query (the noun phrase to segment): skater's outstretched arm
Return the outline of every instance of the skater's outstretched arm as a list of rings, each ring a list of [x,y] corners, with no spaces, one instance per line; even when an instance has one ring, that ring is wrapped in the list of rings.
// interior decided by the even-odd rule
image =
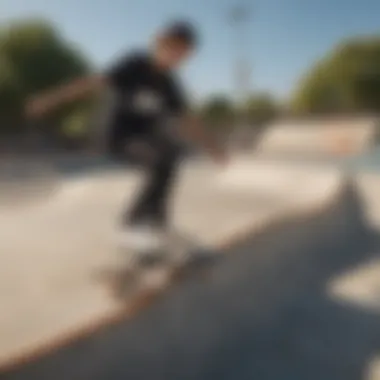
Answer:
[[[50,112],[62,105],[73,101],[81,99],[90,94],[98,91],[103,88],[106,82],[104,77],[101,75],[94,75],[87,77],[78,79],[65,85],[63,85],[53,90],[34,96],[27,100],[26,107],[26,114],[30,117],[38,117]]]
[[[59,87],[31,97],[26,103],[26,114],[30,117],[40,117],[52,111],[62,105],[73,101],[82,99],[87,96],[101,91],[107,86],[116,89],[121,86],[128,87],[128,82],[135,74],[136,68],[139,63],[135,57],[131,59],[129,55],[124,57],[104,73],[95,74],[80,78]]]

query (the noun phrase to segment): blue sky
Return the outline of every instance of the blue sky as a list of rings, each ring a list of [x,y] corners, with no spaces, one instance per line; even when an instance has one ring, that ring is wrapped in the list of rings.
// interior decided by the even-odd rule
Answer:
[[[198,25],[202,38],[202,45],[199,52],[184,69],[184,81],[189,87],[192,94],[198,98],[209,94],[233,91],[234,85],[232,72],[236,53],[236,39],[227,20],[227,12],[238,0],[24,0],[0,0],[0,21],[29,16],[41,16],[54,21],[68,38],[78,44],[99,68],[106,66],[114,57],[127,49],[149,44],[152,34],[169,19],[182,18],[191,20]],[[292,91],[298,79],[312,63],[344,38],[352,36],[380,33],[380,0],[243,0],[252,6],[252,20],[247,28],[248,44],[247,54],[252,64],[252,90],[269,91],[280,97],[284,97]]]

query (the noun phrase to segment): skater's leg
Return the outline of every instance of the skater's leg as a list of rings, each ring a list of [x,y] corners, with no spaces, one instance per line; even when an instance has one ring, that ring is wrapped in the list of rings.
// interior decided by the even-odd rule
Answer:
[[[154,159],[152,160],[151,164],[146,167],[147,180],[143,188],[133,205],[131,211],[127,213],[126,218],[127,223],[133,224],[146,221],[154,223],[159,227],[166,227],[168,215],[169,200],[174,183],[177,169],[180,157],[180,150],[178,146],[170,141],[159,140],[154,142],[155,146],[152,146]]]
[[[132,247],[144,250],[154,249],[161,244],[167,221],[168,207],[168,200],[173,184],[178,163],[180,150],[178,146],[169,140],[150,133],[134,133],[123,128],[114,130],[109,141],[109,154],[120,163],[131,163],[137,166],[146,179],[144,185],[138,192],[136,198],[126,212],[122,216],[122,228],[120,238],[120,244],[124,247]]]

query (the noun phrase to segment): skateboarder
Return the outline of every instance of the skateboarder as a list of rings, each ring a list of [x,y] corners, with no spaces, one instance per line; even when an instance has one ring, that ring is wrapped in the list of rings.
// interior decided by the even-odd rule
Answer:
[[[168,128],[169,122],[174,120],[179,132],[188,138],[200,141],[217,161],[223,163],[225,159],[224,153],[204,132],[197,121],[189,114],[187,102],[175,76],[175,71],[194,51],[197,46],[196,32],[190,23],[184,22],[173,22],[156,35],[152,48],[142,51],[129,53],[104,73],[77,80],[54,91],[32,98],[27,105],[27,113],[32,117],[40,116],[62,104],[85,96],[91,92],[101,90],[110,87],[115,97],[115,103],[107,124],[107,135],[103,140],[106,152],[119,160],[133,161],[142,166],[147,177],[147,181],[130,209],[123,217],[122,239],[126,245],[137,244],[147,249],[153,249],[162,243],[162,239],[168,227],[168,203],[178,167],[181,151],[172,131]]]

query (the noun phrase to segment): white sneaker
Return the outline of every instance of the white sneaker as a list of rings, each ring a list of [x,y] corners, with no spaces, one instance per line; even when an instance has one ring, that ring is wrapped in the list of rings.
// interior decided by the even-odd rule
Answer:
[[[130,249],[144,252],[149,251],[154,251],[162,249],[164,246],[164,237],[162,231],[149,225],[140,225],[136,226],[130,226],[125,229],[121,231],[119,238],[119,243],[122,249]]]

